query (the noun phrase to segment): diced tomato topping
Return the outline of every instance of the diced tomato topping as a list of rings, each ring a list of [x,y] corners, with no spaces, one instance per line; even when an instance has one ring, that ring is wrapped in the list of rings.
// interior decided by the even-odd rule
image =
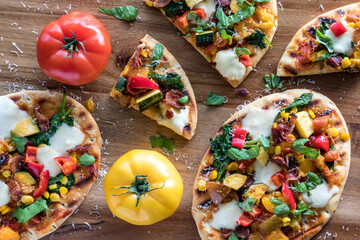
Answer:
[[[341,161],[340,152],[338,150],[334,149],[330,151],[329,151],[324,154],[324,158],[326,162]]]
[[[70,174],[76,170],[76,165],[72,159],[68,157],[57,157],[53,159],[57,162],[62,171],[66,176]]]
[[[330,29],[334,34],[337,38],[338,37],[345,33],[346,31],[347,33],[347,29],[346,28],[341,21],[337,21],[337,22],[333,24],[330,27]]]
[[[263,212],[263,210],[259,207],[256,205],[254,205],[253,208],[253,212],[247,212],[248,214],[254,218],[256,218],[260,216]]]
[[[36,157],[38,148],[34,146],[28,146],[26,147],[25,156],[25,163],[32,162],[36,162]]]
[[[313,124],[314,132],[315,134],[319,134],[325,132],[325,130],[329,122],[329,117],[327,116],[320,116],[322,117],[318,117],[313,120]]]
[[[186,11],[182,16],[178,17],[176,21],[177,21],[178,25],[181,30],[185,30],[188,26],[189,25],[188,21],[187,16],[189,12],[193,12],[194,13],[202,19],[204,19],[206,18],[206,14],[204,10],[205,9],[200,8],[199,9],[195,9]]]
[[[234,147],[242,149],[244,147],[245,143],[245,139],[235,138],[233,138],[232,141],[232,146],[234,146]]]
[[[239,60],[245,67],[252,66],[252,62],[250,56],[248,55],[243,55],[239,57]]]
[[[190,11],[194,13],[202,19],[205,19],[206,18],[206,14],[204,9],[200,8],[191,10]]]
[[[141,89],[157,89],[159,88],[158,84],[157,84],[151,80],[147,78],[140,76],[132,76],[130,80],[130,88]]]
[[[167,117],[165,118],[171,119],[172,118],[174,114],[172,110],[171,109],[167,109],[169,110],[166,110],[165,116]]]
[[[28,171],[33,177],[38,178],[43,170],[44,169],[44,165],[42,164],[36,163],[31,161],[29,162],[28,163]]]
[[[289,187],[284,183],[282,189],[282,193],[285,198],[286,198],[289,203],[290,207],[292,210],[296,210],[296,200],[293,194],[293,193]]]
[[[249,226],[256,221],[252,219],[248,216],[244,214],[242,214],[236,222],[238,224],[244,227],[248,227]]]
[[[309,137],[310,143],[310,145],[314,147],[319,148],[325,151],[329,151],[329,140],[327,136],[319,134],[319,135]]]
[[[244,147],[246,138],[247,130],[240,128],[236,126],[234,126],[232,132],[233,136],[232,141],[232,146],[242,149]]]
[[[273,182],[277,187],[281,187],[284,183],[286,180],[286,173],[282,170],[278,172],[273,175],[272,176],[271,178]]]

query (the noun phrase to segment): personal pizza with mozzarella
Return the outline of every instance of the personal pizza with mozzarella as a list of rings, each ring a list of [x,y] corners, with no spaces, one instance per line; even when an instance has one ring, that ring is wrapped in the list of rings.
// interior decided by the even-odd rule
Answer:
[[[192,212],[202,239],[247,239],[252,240],[263,239],[267,240],[310,239],[322,229],[336,209],[347,178],[350,164],[350,138],[346,124],[339,110],[332,101],[323,95],[312,91],[296,89],[270,95],[257,100],[238,111],[224,124],[216,136],[210,140],[210,147],[200,164],[194,186]]]
[[[86,108],[73,99],[55,92],[41,91],[25,91],[4,96],[0,96],[0,221],[0,239],[38,239],[56,230],[79,206],[84,199],[93,184],[98,173],[101,147],[101,137],[97,124]]]
[[[254,0],[250,1],[238,0],[144,0],[149,6],[153,6],[160,9],[163,14],[177,27],[187,41],[205,57],[233,87],[237,87],[256,66],[271,44],[274,35],[277,28],[277,13],[276,0]]]

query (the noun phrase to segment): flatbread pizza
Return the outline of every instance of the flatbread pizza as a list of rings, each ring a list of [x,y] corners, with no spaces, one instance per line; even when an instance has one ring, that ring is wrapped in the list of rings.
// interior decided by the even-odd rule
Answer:
[[[234,87],[237,87],[256,66],[267,50],[271,43],[277,27],[277,5],[276,0],[255,0],[251,1],[227,0],[154,0],[144,0],[149,6],[153,6],[160,9],[163,14],[175,25],[187,41],[206,58],[209,63]]]
[[[189,140],[195,133],[197,121],[197,110],[195,98],[190,82],[184,71],[174,57],[164,46],[149,35],[147,35],[139,41],[139,45],[133,55],[129,60],[118,80],[111,91],[110,95],[124,107],[128,106],[137,110],[159,124],[169,128],[178,134]]]
[[[0,239],[7,239],[36,240],[54,231],[77,209],[88,193],[98,173],[101,148],[101,138],[98,126],[93,118],[83,105],[71,98],[55,92],[43,91],[26,91],[6,95],[0,97],[0,198]]]
[[[339,110],[331,100],[321,94],[307,90],[296,89],[269,95],[253,102],[238,111],[226,121],[214,138],[210,140],[210,147],[202,160],[194,183],[192,213],[202,239],[264,239],[269,240],[310,239],[317,234],[328,221],[336,209],[347,178],[350,164],[350,138],[346,124]]]
[[[360,28],[360,3],[355,3],[330,11],[319,16],[314,19],[301,28],[295,35],[287,47],[286,50],[278,64],[277,73],[278,76],[296,76],[321,74],[346,71],[351,72],[357,72],[360,68],[360,48],[359,44]]]

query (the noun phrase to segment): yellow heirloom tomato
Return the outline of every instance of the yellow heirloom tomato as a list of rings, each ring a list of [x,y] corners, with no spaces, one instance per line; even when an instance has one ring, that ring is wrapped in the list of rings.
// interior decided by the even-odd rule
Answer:
[[[162,220],[172,215],[179,206],[183,192],[183,185],[181,177],[172,163],[163,155],[155,151],[147,150],[132,150],[119,158],[113,165],[108,172],[104,182],[105,193],[107,204],[114,215],[130,223],[137,225],[150,225]]]

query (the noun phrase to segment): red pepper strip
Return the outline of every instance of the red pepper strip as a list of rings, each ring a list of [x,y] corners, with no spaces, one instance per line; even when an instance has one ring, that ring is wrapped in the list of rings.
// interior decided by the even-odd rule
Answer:
[[[132,76],[130,80],[130,88],[135,89],[157,89],[159,88],[158,84],[157,84],[151,80],[147,78],[139,76]]]
[[[68,157],[57,157],[53,159],[57,162],[62,171],[66,176],[70,174],[76,170],[76,165],[72,159]]]
[[[323,133],[328,125],[329,121],[329,117],[327,116],[319,116],[321,117],[316,117],[313,121],[313,126],[315,134],[319,134]]]
[[[249,226],[256,221],[252,219],[244,214],[242,214],[236,222],[238,224],[244,227],[248,227]]]
[[[324,158],[326,162],[341,161],[340,152],[338,150],[334,149],[330,151],[329,151],[324,154]]]
[[[46,171],[42,171],[40,175],[40,181],[39,186],[35,191],[33,194],[33,197],[36,198],[42,196],[43,194],[46,190],[48,186],[49,178],[50,180],[50,175],[48,170],[44,170]]]
[[[346,28],[341,21],[337,21],[337,22],[333,24],[330,27],[330,29],[334,34],[337,38],[338,37],[345,33],[346,31],[347,33],[347,29]]]
[[[296,201],[294,196],[293,193],[288,186],[284,183],[282,189],[282,193],[285,198],[286,198],[289,203],[290,207],[292,210],[296,210]]]
[[[183,15],[177,18],[177,22],[180,29],[183,30],[187,28],[189,24],[187,18],[188,13],[191,12],[195,13],[198,16],[202,19],[204,19],[206,18],[206,14],[204,10],[205,9],[200,8],[198,9],[190,10],[186,11]]]
[[[26,147],[25,156],[25,163],[32,162],[36,162],[36,157],[38,149],[37,147],[33,146],[28,146]]]
[[[286,173],[282,170],[278,172],[273,175],[272,176],[271,178],[273,182],[277,187],[281,187],[284,183],[286,180]]]
[[[245,67],[252,66],[252,62],[250,56],[248,55],[242,55],[244,56],[240,56],[239,59],[239,60]]]
[[[38,178],[43,170],[44,169],[44,165],[42,164],[37,163],[33,162],[28,162],[28,171],[33,177]]]
[[[233,136],[232,141],[232,146],[242,149],[244,147],[245,143],[246,136],[247,132],[245,129],[242,129],[236,126],[234,126],[232,132]]]
[[[245,212],[254,218],[256,218],[260,216],[263,212],[263,210],[257,206],[255,204],[253,207],[253,212]]]
[[[320,134],[318,135],[309,137],[310,143],[310,145],[314,147],[319,148],[327,152],[328,150],[329,152],[329,141],[328,137]]]

